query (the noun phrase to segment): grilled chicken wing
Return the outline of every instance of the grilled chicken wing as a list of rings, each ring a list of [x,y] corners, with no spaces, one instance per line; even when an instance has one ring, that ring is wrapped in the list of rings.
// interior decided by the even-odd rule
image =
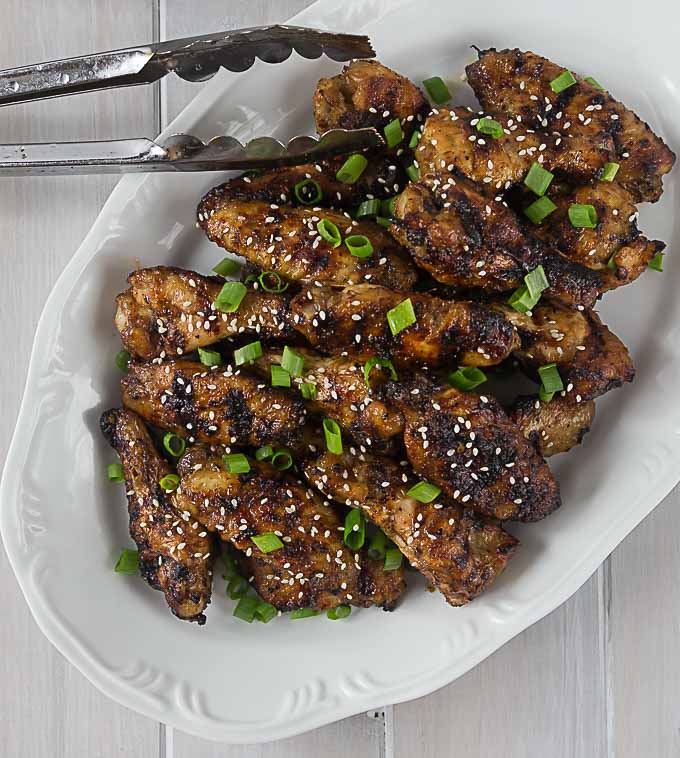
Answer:
[[[546,131],[545,143],[561,147],[570,157],[564,161],[563,169],[571,162],[595,178],[600,176],[605,162],[617,162],[621,165],[615,180],[631,193],[635,201],[657,201],[662,193],[662,177],[671,170],[676,157],[648,125],[604,90],[578,76],[575,83],[556,94],[549,83],[564,72],[563,68],[532,52],[488,49],[479,51],[479,60],[466,67],[467,79],[483,108],[488,111],[507,113],[515,119],[520,116],[525,127]]]
[[[121,392],[124,405],[158,427],[174,432],[193,441],[227,445],[263,445],[292,446],[300,439],[305,417],[305,411],[301,401],[288,393],[261,383],[256,379],[227,365],[210,369],[198,362],[178,360],[155,364],[131,362],[127,373],[121,380]]]
[[[408,458],[417,473],[440,488],[450,498],[485,515],[505,520],[538,521],[554,511],[561,503],[558,485],[546,463],[494,399],[453,388],[439,389],[421,376],[410,383],[403,382],[387,385],[388,396],[403,413],[406,421],[404,439]]]
[[[211,600],[212,569],[216,553],[214,539],[195,523],[188,523],[174,507],[159,482],[165,476],[171,472],[170,467],[158,453],[141,419],[132,411],[111,409],[102,415],[100,424],[103,434],[119,455],[124,470],[130,523],[130,533],[139,550],[140,573],[153,589],[162,591],[171,610],[178,618],[203,624],[207,620],[203,612]]]
[[[540,454],[545,457],[568,451],[573,447],[580,444],[590,429],[595,415],[595,403],[591,400],[576,403],[570,398],[557,395],[549,402],[543,402],[534,396],[520,397],[508,411],[511,421],[519,427],[523,435],[532,442]]]
[[[326,416],[334,420],[364,449],[369,449],[375,452],[390,452],[396,448],[397,436],[403,431],[403,418],[400,412],[386,405],[374,391],[385,379],[385,373],[377,366],[369,375],[369,387],[364,379],[364,367],[351,359],[343,357],[326,357],[305,349],[296,348],[296,352],[304,358],[304,372],[302,377],[293,380],[293,387],[302,382],[315,385],[314,396],[306,402],[308,411]],[[282,351],[272,349],[254,364],[264,376],[269,377],[271,365],[281,363]]]
[[[125,347],[132,355],[148,360],[160,357],[181,355],[241,333],[257,334],[261,339],[276,338],[287,339],[294,333],[289,326],[288,302],[283,296],[250,289],[235,313],[225,313],[215,309],[214,302],[225,282],[220,277],[207,277],[192,271],[172,267],[158,266],[132,272],[128,277],[129,288],[117,296],[115,323]]]
[[[550,250],[522,230],[513,212],[502,202],[489,198],[472,182],[464,178],[448,175],[443,184],[440,179],[430,177],[435,191],[431,192],[425,184],[411,184],[398,198],[395,204],[396,221],[390,228],[392,233],[411,253],[416,262],[440,282],[464,288],[478,287],[493,291],[507,291],[522,285],[524,274],[541,264],[550,285],[549,294],[571,305],[591,306],[595,301],[601,286],[599,274]]]
[[[264,270],[272,270],[289,279],[337,284],[356,283],[368,281],[400,290],[407,289],[416,282],[416,273],[410,261],[385,229],[371,221],[355,221],[342,212],[319,208],[284,206],[251,200],[233,200],[226,196],[223,185],[210,191],[199,204],[198,214],[199,224],[211,240],[222,247],[240,255],[254,265]],[[373,246],[373,254],[364,258],[354,257],[345,245],[332,243],[323,238],[317,229],[322,219],[335,224],[343,238],[352,235],[365,235]]]
[[[360,507],[373,522],[378,525],[408,559],[411,565],[425,575],[453,606],[464,605],[482,593],[504,569],[519,542],[494,522],[445,498],[437,498],[435,503],[423,504],[408,496],[407,491],[417,482],[411,473],[392,459],[361,455],[340,457],[327,453],[317,459],[308,461],[304,466],[305,476],[324,494],[351,507]]]
[[[248,473],[234,474],[225,471],[220,459],[205,449],[193,448],[183,457],[178,466],[181,482],[176,496],[178,507],[260,564],[260,570],[265,570],[257,587],[262,596],[282,611],[313,607],[325,610],[345,603],[365,607],[376,605],[392,610],[404,588],[403,574],[376,571],[365,566],[362,554],[350,551],[342,541],[342,523],[334,510],[320,501],[312,490],[266,466],[253,467]],[[265,553],[253,542],[252,537],[272,533],[279,537],[283,547]]]
[[[294,325],[314,347],[324,350],[332,347],[362,361],[377,356],[391,359],[399,366],[427,365],[438,366],[456,362],[467,365],[489,365],[501,362],[518,344],[514,331],[508,320],[492,310],[476,303],[447,301],[422,293],[400,293],[374,285],[359,285],[338,290],[325,287],[311,287],[297,295],[291,302]],[[416,320],[413,324],[393,335],[386,315],[407,298],[411,301]]]

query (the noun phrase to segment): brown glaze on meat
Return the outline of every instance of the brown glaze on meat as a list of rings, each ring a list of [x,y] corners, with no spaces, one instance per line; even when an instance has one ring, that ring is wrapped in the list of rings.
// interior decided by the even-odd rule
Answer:
[[[549,84],[564,71],[562,67],[532,52],[523,52],[517,49],[499,51],[492,49],[479,51],[479,60],[466,67],[467,79],[483,108],[488,111],[505,113],[514,118],[520,116],[525,127],[546,131],[547,145],[561,147],[567,154],[563,168],[573,164],[596,180],[601,175],[605,161],[618,162],[621,166],[615,180],[631,193],[635,201],[657,201],[662,192],[662,177],[671,170],[676,156],[649,126],[607,92],[599,89],[575,74],[577,83],[556,95]]]
[[[130,363],[128,372],[121,380],[121,392],[124,405],[137,413],[154,425],[194,441],[225,445],[252,446],[271,444],[289,447],[300,439],[305,417],[304,408],[300,400],[282,390],[265,385],[246,373],[226,365],[210,369],[198,362],[178,360],[160,364]]]
[[[216,554],[214,539],[199,525],[186,522],[171,503],[171,496],[160,486],[160,480],[172,471],[169,465],[158,453],[141,419],[132,411],[112,409],[103,414],[100,421],[101,430],[109,443],[118,452],[124,472],[130,524],[130,533],[139,551],[139,563],[141,574],[153,589],[162,591],[171,610],[178,618],[203,624],[207,621],[204,612],[211,599],[212,570]]]
[[[447,301],[422,293],[400,293],[381,287],[369,285],[359,285],[338,290],[325,287],[312,287],[304,290],[291,301],[294,325],[317,349],[344,352],[361,361],[376,356],[389,358],[398,366],[431,366],[450,365],[456,362],[467,365],[491,365],[501,362],[519,343],[508,319],[478,303]],[[391,334],[386,314],[408,298],[411,302],[417,321],[395,335]]]
[[[261,577],[258,591],[282,612],[307,607],[325,609],[347,604],[365,607],[376,605],[392,610],[404,588],[403,575],[391,576],[387,571],[378,575],[364,567],[362,554],[353,552],[343,544],[342,523],[335,510],[322,502],[313,491],[270,467],[253,463],[249,473],[233,474],[226,472],[220,458],[203,448],[192,448],[177,466],[182,480],[176,495],[178,507],[249,557],[266,565],[268,573]],[[250,538],[271,533],[278,535],[284,546],[271,552],[263,553]]]
[[[553,512],[561,503],[558,485],[544,460],[493,398],[451,388],[439,389],[421,376],[410,383],[393,383],[387,387],[388,396],[404,414],[406,423],[404,439],[408,458],[416,473],[439,488],[450,498],[485,515],[505,520],[538,521]]]
[[[340,457],[327,453],[314,460],[310,460],[304,464],[305,476],[324,494],[351,507],[360,507],[366,514],[397,546],[411,564],[427,577],[452,606],[465,605],[487,589],[504,568],[519,542],[502,529],[499,524],[446,498],[439,497],[432,503],[424,504],[408,496],[407,492],[417,481],[412,472],[392,459],[364,455],[352,456],[348,453]]]
[[[288,339],[293,333],[289,325],[288,301],[281,295],[250,289],[242,300],[237,312],[225,314],[214,307],[214,302],[226,281],[218,277],[207,277],[192,271],[173,267],[157,266],[132,272],[128,277],[129,288],[117,296],[115,323],[125,347],[134,356],[147,360],[160,357],[181,355],[239,334],[253,334],[263,340],[274,338]]]

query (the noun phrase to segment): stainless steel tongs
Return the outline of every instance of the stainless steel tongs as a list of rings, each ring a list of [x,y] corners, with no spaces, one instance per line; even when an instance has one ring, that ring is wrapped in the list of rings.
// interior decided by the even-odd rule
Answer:
[[[375,56],[368,37],[333,33],[299,27],[277,25],[236,30],[157,43],[0,71],[0,106],[109,88],[152,83],[172,72],[189,81],[203,81],[215,75],[220,67],[237,72],[245,71],[253,65],[256,57],[268,63],[282,63],[295,51],[304,58],[313,59],[324,54],[334,60],[341,61]],[[102,141],[19,144],[0,144],[0,176],[111,173],[162,171],[216,171],[293,165],[382,146],[384,140],[374,128],[352,130],[334,129],[318,137],[296,136],[286,144],[266,135],[243,144],[228,135],[218,136],[206,143],[191,135],[174,135],[162,143],[145,138]]]

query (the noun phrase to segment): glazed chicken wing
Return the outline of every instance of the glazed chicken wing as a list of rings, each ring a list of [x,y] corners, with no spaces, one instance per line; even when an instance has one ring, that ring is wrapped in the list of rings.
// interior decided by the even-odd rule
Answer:
[[[438,498],[432,504],[420,503],[406,493],[417,482],[411,472],[392,459],[362,455],[341,457],[326,453],[317,459],[308,461],[304,468],[308,480],[327,496],[351,507],[360,507],[371,521],[378,525],[408,559],[411,565],[425,575],[453,606],[464,605],[482,593],[503,570],[517,545],[517,540],[502,529],[497,523],[445,498]]]
[[[210,602],[212,582],[212,569],[216,554],[214,538],[196,523],[188,523],[173,506],[168,495],[160,485],[160,480],[171,472],[170,466],[158,453],[141,419],[132,411],[111,409],[103,414],[100,421],[101,430],[110,444],[118,453],[124,470],[130,525],[130,533],[139,550],[140,573],[153,589],[162,591],[171,610],[178,618],[204,624],[206,619],[203,612]]]

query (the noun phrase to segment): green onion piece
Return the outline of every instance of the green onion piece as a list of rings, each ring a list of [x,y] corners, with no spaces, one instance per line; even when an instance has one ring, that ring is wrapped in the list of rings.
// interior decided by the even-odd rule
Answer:
[[[365,539],[365,520],[362,511],[358,508],[353,508],[347,513],[344,524],[344,542],[349,548],[355,551],[359,550],[364,545]]]
[[[258,281],[258,276],[254,274],[250,274],[244,279],[244,284],[247,285],[254,283]]]
[[[320,201],[323,197],[323,193],[318,182],[310,178],[307,178],[294,185],[294,194],[298,201],[304,205],[311,205]]]
[[[302,375],[304,366],[304,357],[294,351],[290,348],[286,346],[283,352],[281,361],[281,365],[291,376],[299,377]]]
[[[610,257],[607,262],[606,267],[611,270],[616,270],[617,266],[616,261],[616,256],[618,251],[615,251]]]
[[[542,196],[537,199],[522,211],[532,223],[539,224],[558,207],[546,196]]]
[[[371,539],[367,551],[368,557],[375,560],[384,558],[388,544],[388,539],[382,530],[377,530]]]
[[[313,400],[316,398],[317,390],[316,384],[307,382],[299,384],[299,388],[303,398],[309,400]]]
[[[229,580],[226,591],[229,597],[234,600],[244,597],[248,593],[249,585],[248,581],[243,576],[235,575]]]
[[[226,468],[229,473],[236,473],[236,474],[249,472],[251,467],[247,458],[244,454],[240,453],[223,455],[222,457]]]
[[[358,154],[354,154],[345,161],[336,174],[336,179],[342,183],[353,184],[357,181],[368,165],[367,159],[362,155]]]
[[[401,302],[394,308],[388,311],[386,315],[387,319],[392,335],[395,336],[408,327],[416,322],[416,318],[412,302],[410,298]]]
[[[159,483],[162,488],[167,492],[171,492],[177,489],[179,485],[180,481],[180,477],[176,474],[171,473],[166,475],[160,479]]]
[[[230,313],[236,312],[247,292],[247,287],[242,282],[230,281],[224,284],[214,303],[215,308],[221,312]]]
[[[421,132],[419,130],[415,130],[411,136],[409,143],[409,148],[414,149],[418,144],[422,136]]]
[[[333,420],[326,417],[323,421],[323,427],[327,449],[332,453],[337,455],[341,455],[343,451],[341,431],[339,425]]]
[[[186,444],[185,440],[174,433],[168,432],[163,436],[163,445],[165,450],[171,455],[178,458],[184,454],[186,448]]]
[[[441,489],[426,481],[420,481],[408,490],[407,496],[412,497],[422,503],[430,503],[436,499],[441,493]]]
[[[541,385],[541,387],[539,387],[538,396],[541,402],[549,402],[552,400],[555,393],[553,392],[546,392]]]
[[[396,370],[391,360],[382,358],[373,357],[368,360],[364,366],[364,372],[365,384],[370,387],[369,377],[372,370],[376,367],[385,368],[389,370],[391,379],[397,382],[398,378]]]
[[[659,272],[663,272],[663,260],[665,253],[661,252],[657,252],[648,264],[648,268],[652,269]]]
[[[289,285],[289,282],[284,281],[278,273],[274,271],[264,271],[256,278],[263,290],[270,293],[281,293],[288,289]],[[274,285],[270,284],[269,279],[276,281]]]
[[[552,393],[564,390],[564,386],[559,372],[555,363],[550,363],[538,368],[538,372],[544,392],[548,393]]]
[[[376,216],[375,220],[377,224],[378,224],[386,228],[390,227],[393,223],[393,219],[385,217],[380,216]]]
[[[385,571],[391,571],[400,568],[402,563],[403,557],[399,549],[395,547],[396,548],[387,548],[385,555],[384,565],[383,567]]]
[[[274,452],[273,447],[270,445],[260,447],[256,450],[255,455],[256,460],[260,462],[265,461],[273,456]]]
[[[269,553],[277,550],[283,547],[283,542],[277,535],[271,532],[260,535],[252,536],[251,539],[260,550],[262,553]]]
[[[348,617],[351,613],[351,606],[342,604],[344,605],[339,605],[335,608],[332,608],[327,611],[327,618],[331,620],[337,620],[342,619]]]
[[[380,212],[381,202],[379,199],[371,199],[361,202],[356,212],[356,217],[359,218],[369,216],[376,216]]]
[[[502,125],[497,121],[488,117],[484,117],[479,119],[476,125],[477,131],[486,135],[491,136],[494,140],[500,137],[504,134]]]
[[[447,102],[451,99],[451,94],[446,84],[438,75],[427,79],[422,82],[428,94],[434,103],[438,105],[441,105]]]
[[[114,361],[117,368],[124,373],[128,373],[128,365],[131,359],[131,356],[129,352],[125,350],[120,350],[116,355]]]
[[[462,367],[449,374],[448,379],[449,383],[458,389],[465,391],[473,389],[486,381],[487,377],[483,371],[476,367]]]
[[[364,235],[357,234],[346,237],[344,242],[351,255],[360,258],[366,258],[371,256],[374,251],[372,244],[368,238]]]
[[[225,566],[224,577],[226,580],[230,580],[239,575],[238,573],[236,561],[230,553],[225,551],[221,554],[221,558],[224,565]]]
[[[282,366],[275,364],[271,364],[270,368],[271,370],[271,385],[274,387],[291,387],[291,377],[288,371],[285,370]]]
[[[381,201],[381,214],[386,217],[394,217],[395,211],[395,204],[398,196],[392,196],[394,197],[387,198]]]
[[[584,81],[588,83],[592,86],[602,91],[605,91],[605,88],[594,78],[590,76],[584,77]]]
[[[294,620],[299,619],[315,616],[319,615],[319,610],[311,608],[304,608],[295,610],[290,613],[290,618]]]
[[[590,204],[582,204],[572,203],[569,208],[568,213],[569,219],[573,227],[578,228],[596,228],[597,224],[597,213],[595,207]]]
[[[198,351],[200,362],[205,365],[211,367],[220,365],[222,361],[220,353],[215,351],[207,350],[200,347],[199,346]]]
[[[553,179],[553,174],[545,169],[538,162],[534,162],[530,168],[524,180],[525,185],[538,196],[544,195]]]
[[[233,616],[251,624],[255,617],[255,614],[260,602],[258,598],[251,595],[247,595],[242,597],[241,597],[233,612]]]
[[[401,143],[405,136],[399,118],[393,120],[384,127],[384,134],[386,142],[388,148],[392,148]]]
[[[528,289],[526,285],[520,285],[512,294],[508,300],[508,303],[512,308],[521,313],[525,313],[531,310],[536,305],[536,301],[530,296]]]
[[[275,452],[270,461],[273,466],[279,470],[286,470],[292,466],[293,460],[292,455],[288,449],[282,449]]]
[[[125,480],[123,466],[119,463],[114,463],[107,466],[107,476],[109,481],[119,483],[117,482],[122,482]]]
[[[615,162],[607,162],[605,164],[601,180],[611,182],[613,181],[620,167],[620,164]]]
[[[265,602],[260,602],[255,610],[255,618],[262,623],[267,623],[273,619],[277,615],[278,611],[272,604]]]
[[[537,267],[524,276],[524,281],[532,298],[538,299],[543,291],[549,288],[549,284],[543,266],[539,264]]]
[[[577,83],[577,81],[573,74],[569,71],[565,70],[557,77],[550,82],[550,86],[554,93],[559,93],[572,86]]]
[[[409,179],[413,182],[418,182],[420,178],[420,171],[419,166],[415,163],[409,165],[406,169],[406,173]]]
[[[139,555],[137,550],[127,549],[123,549],[114,568],[114,572],[129,575],[133,575],[137,573],[139,569]]]
[[[250,362],[262,357],[263,353],[262,349],[261,342],[257,340],[242,347],[234,351],[234,361],[237,366]]]
[[[333,249],[339,246],[342,242],[342,236],[336,224],[324,218],[317,223],[317,230],[322,238],[330,244]]]
[[[235,274],[241,269],[241,264],[237,261],[229,257],[225,257],[212,269],[215,273],[226,278]]]

